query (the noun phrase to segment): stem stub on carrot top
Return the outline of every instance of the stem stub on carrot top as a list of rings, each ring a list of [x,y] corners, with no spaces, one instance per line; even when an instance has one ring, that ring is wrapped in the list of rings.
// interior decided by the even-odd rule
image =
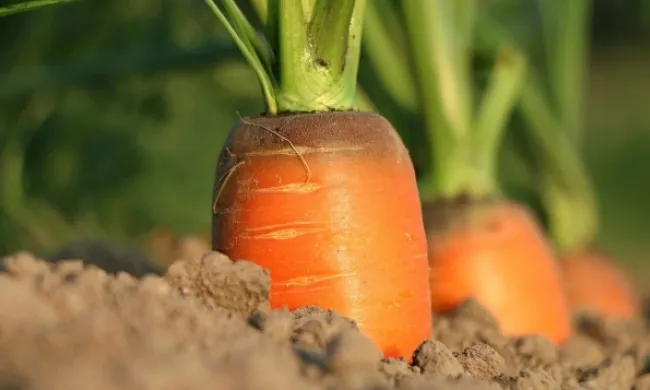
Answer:
[[[233,38],[257,75],[265,97],[267,115],[276,115],[283,112],[316,112],[349,110],[354,108],[358,67],[365,0],[315,0],[308,2],[295,0],[255,1],[253,5],[265,30],[263,34],[258,33],[232,0],[205,0]],[[219,1],[224,10],[216,5],[214,1]]]

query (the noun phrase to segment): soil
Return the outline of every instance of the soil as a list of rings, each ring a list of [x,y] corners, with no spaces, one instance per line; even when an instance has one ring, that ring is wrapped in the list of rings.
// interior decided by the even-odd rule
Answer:
[[[471,299],[451,313],[436,317],[432,339],[423,341],[413,357],[413,365],[397,359],[383,359],[378,350],[358,331],[355,322],[314,306],[293,311],[268,309],[269,275],[264,269],[245,261],[233,262],[223,255],[212,251],[190,260],[175,262],[163,276],[150,274],[137,278],[125,272],[110,273],[80,260],[46,262],[24,252],[5,259],[5,272],[0,274],[0,308],[0,389],[59,390],[182,390],[186,389],[281,390],[358,390],[403,389],[407,390],[552,389],[650,389],[650,335],[642,319],[630,324],[585,313],[575,315],[576,333],[569,342],[559,350],[539,335],[510,339],[503,337],[494,319]]]

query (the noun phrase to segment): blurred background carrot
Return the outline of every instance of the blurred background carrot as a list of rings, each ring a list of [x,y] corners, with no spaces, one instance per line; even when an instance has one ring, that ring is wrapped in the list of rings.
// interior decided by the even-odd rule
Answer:
[[[536,178],[539,201],[543,206],[541,217],[545,221],[561,262],[568,299],[575,309],[585,309],[629,319],[638,314],[640,309],[637,295],[628,277],[615,262],[594,246],[599,227],[599,215],[597,195],[589,173],[583,163],[584,123],[584,103],[587,62],[589,55],[589,21],[592,5],[591,0],[577,0],[571,1],[551,0],[537,3],[538,25],[542,25],[540,44],[528,48],[528,57],[545,66],[532,66],[529,73],[519,104],[520,118],[515,124],[512,135],[515,140],[511,145]]]
[[[425,158],[421,160],[419,182],[428,237],[432,310],[438,312],[449,311],[470,298],[475,298],[497,318],[504,333],[510,335],[541,334],[558,343],[565,341],[570,333],[570,316],[556,259],[533,214],[502,192],[497,168],[500,145],[526,76],[527,60],[504,39],[491,53],[488,78],[483,86],[478,85],[473,62],[478,15],[483,12],[480,5],[471,0],[452,2],[433,0],[426,3],[410,0],[396,2],[384,0],[370,3],[375,7],[374,15],[369,13],[369,21],[387,31],[395,31],[389,24],[398,19],[406,31],[405,44],[395,44],[392,48],[407,47],[409,57],[384,47],[385,59],[377,55],[372,65],[383,77],[384,85],[391,85],[389,80],[398,73],[391,69],[383,69],[389,58],[411,58],[413,68],[410,88],[415,94],[414,105],[418,115],[425,119],[417,141],[427,146]],[[395,105],[406,100],[392,89]],[[369,34],[365,42],[370,42],[379,35]],[[402,13],[404,18],[390,17]]]
[[[116,0],[102,3],[80,1],[4,18],[0,24],[2,40],[0,60],[0,253],[26,248],[42,253],[54,252],[77,236],[97,236],[134,243],[149,249],[148,238],[155,229],[167,229],[176,237],[209,232],[210,218],[206,213],[213,176],[214,152],[222,145],[226,132],[216,130],[244,115],[261,112],[259,89],[250,70],[223,30],[215,27],[213,16],[206,13],[202,2],[137,1]],[[648,198],[650,191],[644,168],[650,147],[649,78],[650,9],[648,0],[620,1],[594,0],[589,31],[590,52],[586,58],[582,148],[585,165],[598,196],[599,229],[593,243],[617,259],[634,277],[643,280],[649,273],[644,259],[650,252],[650,245],[645,238],[650,230]],[[543,32],[533,1],[505,0],[482,2],[492,15],[529,46],[539,45]],[[543,211],[535,194],[535,175],[524,168],[520,157],[503,152],[498,170],[505,193]],[[380,106],[381,95],[365,88],[364,95],[371,95],[379,110],[399,129],[417,129],[422,118],[410,114],[405,125],[397,121],[400,111],[409,110],[408,99],[394,113]],[[427,153],[417,148],[419,134],[400,130],[417,166]],[[482,42],[496,35],[495,29],[480,18],[475,32]],[[360,77],[371,77],[373,72],[367,72],[370,48],[362,56]],[[479,41],[474,59],[476,67],[482,60]],[[535,62],[542,74],[547,65]]]

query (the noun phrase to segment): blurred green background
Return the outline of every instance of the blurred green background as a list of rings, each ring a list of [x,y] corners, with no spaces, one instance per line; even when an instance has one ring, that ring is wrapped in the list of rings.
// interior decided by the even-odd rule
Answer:
[[[40,254],[55,250],[77,237],[108,237],[113,240],[136,243],[146,249],[146,238],[154,229],[165,229],[177,235],[209,233],[210,223],[210,198],[216,159],[227,132],[239,116],[258,114],[263,108],[257,81],[202,0],[114,0],[101,3],[86,1],[0,19],[0,255],[26,249]],[[585,148],[587,162],[599,192],[602,223],[598,244],[632,268],[644,268],[650,248],[650,177],[647,173],[650,149],[650,0],[594,0],[587,103],[588,131]],[[515,0],[492,0],[496,5],[506,7]]]

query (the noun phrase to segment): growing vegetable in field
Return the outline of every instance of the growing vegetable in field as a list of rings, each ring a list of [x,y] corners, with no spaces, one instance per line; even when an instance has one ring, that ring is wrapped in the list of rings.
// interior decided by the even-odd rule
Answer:
[[[402,22],[408,29],[408,44],[415,68],[417,99],[420,110],[425,115],[430,159],[420,181],[428,232],[432,306],[435,311],[446,311],[473,296],[497,318],[506,335],[541,334],[558,343],[568,339],[570,328],[568,306],[563,292],[559,270],[551,249],[531,213],[523,206],[506,199],[501,193],[496,176],[496,159],[502,135],[519,94],[526,67],[524,58],[511,47],[504,45],[498,51],[487,88],[480,97],[472,82],[471,56],[478,4],[470,0],[449,1],[445,0],[404,0],[399,2],[375,1],[371,6],[386,7],[368,15],[384,16],[384,22],[401,5],[405,18]],[[373,62],[379,68],[388,62],[376,56]],[[394,52],[385,56],[403,58]]]
[[[205,0],[229,32],[256,73],[267,105],[263,116],[243,118],[233,128],[221,152],[214,185],[213,248],[234,258],[251,260],[271,271],[271,306],[294,308],[314,304],[352,318],[387,356],[410,357],[415,348],[430,335],[431,323],[426,254],[426,242],[413,166],[404,145],[388,121],[376,113],[353,112],[365,0],[252,1],[263,34],[259,34],[232,0],[220,0],[221,7]]]
[[[588,51],[588,22],[591,1],[587,0],[552,0],[540,5],[545,29],[545,50],[548,62],[545,73],[536,77],[530,77],[522,95],[520,110],[525,121],[525,131],[519,132],[520,146],[527,146],[526,159],[536,172],[549,224],[550,234],[561,257],[568,298],[573,308],[593,310],[601,314],[630,319],[639,313],[639,302],[631,283],[621,269],[608,257],[594,248],[593,243],[598,231],[597,201],[592,184],[580,157],[580,144],[584,132],[582,103],[583,99],[583,74]]]

